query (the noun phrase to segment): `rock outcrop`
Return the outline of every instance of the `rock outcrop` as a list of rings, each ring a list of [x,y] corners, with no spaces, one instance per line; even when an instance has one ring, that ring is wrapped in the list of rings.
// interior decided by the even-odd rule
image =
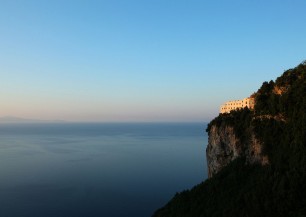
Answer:
[[[219,126],[212,124],[208,133],[209,137],[208,144],[206,151],[207,162],[208,168],[208,176],[211,177],[234,160],[239,157],[243,157],[246,159],[246,163],[252,164],[257,163],[264,165],[269,163],[268,157],[262,153],[263,148],[262,143],[258,140],[253,132],[249,129],[247,129],[249,132],[249,138],[245,143],[236,134],[233,126],[223,124]]]
[[[271,217],[306,216],[306,184],[306,91],[306,61],[296,67],[286,71],[274,81],[264,82],[258,91],[252,95],[255,99],[254,109],[245,108],[220,114],[209,123],[206,130],[209,136],[208,145],[206,151],[210,179],[205,181],[189,190],[178,193],[163,207],[156,211],[153,217],[171,217],[175,216],[186,217],[193,217],[197,216],[208,217],[212,216],[227,217],[247,216],[254,217],[260,216]]]

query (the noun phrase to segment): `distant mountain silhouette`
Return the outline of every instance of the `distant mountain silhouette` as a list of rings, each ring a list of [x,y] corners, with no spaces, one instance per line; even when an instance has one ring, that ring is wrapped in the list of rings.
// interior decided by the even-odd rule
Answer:
[[[33,119],[29,119],[23,118],[12,116],[3,116],[5,117],[0,117],[0,123],[24,123],[28,122],[32,123],[49,122],[64,122],[66,121],[60,120],[49,120]]]

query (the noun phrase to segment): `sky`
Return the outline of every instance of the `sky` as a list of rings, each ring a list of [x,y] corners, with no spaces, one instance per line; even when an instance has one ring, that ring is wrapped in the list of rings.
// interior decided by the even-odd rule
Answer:
[[[264,81],[274,80],[286,70],[294,67],[306,59],[306,27],[305,0],[210,0],[102,0],[98,1],[88,0],[0,0],[0,116],[15,116],[24,118],[74,121],[107,122],[149,122],[154,121],[173,122],[208,122],[218,114],[220,105],[226,101],[248,97],[259,88]]]

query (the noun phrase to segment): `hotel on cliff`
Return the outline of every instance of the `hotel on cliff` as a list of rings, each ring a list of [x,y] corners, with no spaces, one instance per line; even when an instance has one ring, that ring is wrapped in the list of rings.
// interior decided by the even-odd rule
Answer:
[[[220,106],[220,113],[229,113],[230,111],[239,109],[247,107],[247,108],[252,109],[254,108],[254,99],[253,97],[249,97],[241,100],[237,100],[229,101]]]

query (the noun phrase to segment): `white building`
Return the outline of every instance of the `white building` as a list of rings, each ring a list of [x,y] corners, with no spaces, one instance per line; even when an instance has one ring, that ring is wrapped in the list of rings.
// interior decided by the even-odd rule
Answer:
[[[254,98],[252,98],[248,97],[241,100],[237,100],[229,101],[220,106],[220,113],[229,113],[230,111],[239,109],[247,107],[247,108],[252,109],[254,108]]]

